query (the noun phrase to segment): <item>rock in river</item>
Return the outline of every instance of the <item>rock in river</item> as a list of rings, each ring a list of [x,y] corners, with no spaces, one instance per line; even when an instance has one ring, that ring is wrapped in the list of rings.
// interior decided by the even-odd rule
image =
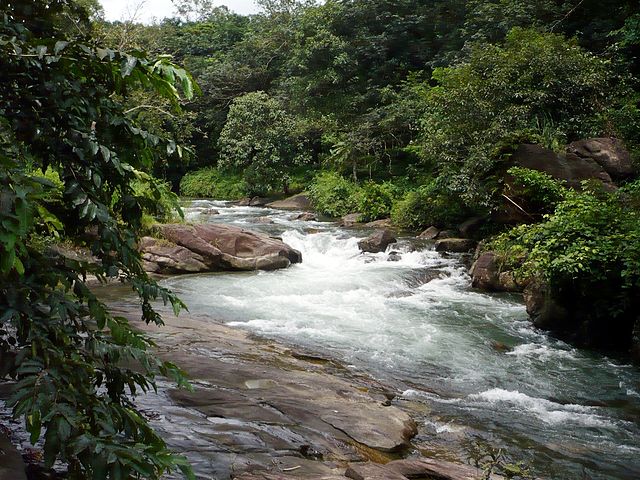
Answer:
[[[302,261],[301,254],[281,241],[260,233],[233,226],[218,224],[184,225],[178,224],[169,224],[160,226],[163,239],[144,237],[139,244],[145,269],[150,272],[166,274],[175,273],[191,273],[234,270],[248,271],[253,270],[272,270],[283,268]]]
[[[392,234],[389,230],[377,230],[371,235],[358,243],[358,246],[362,252],[373,253],[384,252],[389,245],[397,242],[396,238]]]

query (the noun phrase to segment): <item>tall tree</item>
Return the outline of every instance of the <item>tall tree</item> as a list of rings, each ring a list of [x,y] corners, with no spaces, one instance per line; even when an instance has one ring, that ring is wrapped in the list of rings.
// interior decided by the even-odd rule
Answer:
[[[174,365],[156,360],[149,351],[154,343],[131,327],[125,318],[114,316],[87,286],[88,274],[102,280],[119,278],[139,294],[144,322],[163,323],[151,303],[158,298],[179,310],[182,304],[172,293],[158,286],[142,270],[136,244],[143,211],[156,212],[160,190],[148,174],[157,155],[176,154],[181,149],[173,142],[144,131],[126,114],[121,100],[130,88],[145,87],[170,100],[179,110],[179,88],[187,98],[194,93],[190,75],[164,57],[153,60],[138,53],[128,54],[95,45],[85,33],[90,29],[85,11],[71,0],[45,0],[34,2],[1,1],[0,64],[4,76],[0,84],[0,280],[0,375],[14,378],[10,403],[15,416],[24,418],[33,443],[44,435],[44,460],[49,467],[58,459],[68,464],[70,478],[157,478],[178,467],[192,477],[186,459],[172,454],[161,438],[151,429],[134,402],[135,393],[155,388],[154,377],[158,372],[184,383],[184,377]],[[43,245],[42,236],[75,238],[93,231],[89,246],[96,263],[68,257]],[[53,195],[63,198],[54,211],[45,200]],[[70,16],[84,28],[68,30]],[[52,172],[56,183],[42,179],[43,172]],[[145,192],[133,188],[134,181],[146,183]]]

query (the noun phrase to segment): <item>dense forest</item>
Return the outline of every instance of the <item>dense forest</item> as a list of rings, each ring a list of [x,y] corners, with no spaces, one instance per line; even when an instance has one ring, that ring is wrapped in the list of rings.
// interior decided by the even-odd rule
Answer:
[[[163,323],[151,304],[157,298],[179,310],[183,303],[142,271],[135,241],[155,223],[179,216],[177,195],[233,200],[307,192],[317,212],[331,218],[357,212],[362,223],[389,218],[397,228],[418,232],[432,226],[449,230],[473,218],[477,227],[471,234],[522,282],[542,282],[550,295],[564,300],[561,307],[589,317],[590,338],[601,336],[600,347],[629,351],[633,334],[640,341],[640,179],[640,9],[637,0],[326,0],[258,0],[263,12],[244,17],[204,0],[178,0],[176,17],[149,26],[132,21],[106,22],[96,0],[2,1],[0,115],[0,373],[18,380],[9,404],[25,421],[34,442],[44,434],[45,462],[66,461],[72,478],[156,478],[178,467],[191,476],[186,459],[173,455],[136,409],[129,394],[152,389],[156,373],[184,382],[181,370],[148,354],[153,344],[105,306],[86,285],[86,276],[123,279],[139,294],[145,322]],[[605,181],[568,181],[515,161],[524,146],[538,146],[544,158],[568,156],[576,142],[594,138],[615,140],[634,166]],[[58,244],[81,242],[98,261],[56,255]]]

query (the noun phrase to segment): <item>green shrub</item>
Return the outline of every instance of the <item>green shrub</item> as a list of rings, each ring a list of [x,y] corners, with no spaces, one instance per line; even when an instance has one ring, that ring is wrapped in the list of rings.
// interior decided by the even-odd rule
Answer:
[[[493,240],[489,246],[508,258],[522,257],[523,261],[519,273],[523,278],[542,277],[557,292],[563,292],[562,298],[572,299],[578,309],[582,305],[598,306],[589,315],[599,315],[604,320],[628,313],[637,306],[637,298],[640,293],[640,212],[626,202],[625,193],[612,194],[587,190],[583,192],[567,190],[565,199],[559,203],[552,215],[547,215],[542,223],[519,226]]]
[[[459,198],[447,195],[440,190],[433,181],[405,194],[403,198],[395,203],[392,208],[391,217],[394,223],[402,228],[413,229],[420,229],[431,225],[441,227],[451,226],[461,221],[470,214],[469,210],[464,206]]]
[[[561,182],[554,179],[549,175],[543,172],[519,167],[512,167],[506,172],[512,177],[511,188],[511,193],[521,200],[529,213],[540,214],[553,212],[557,204],[565,198],[566,189]]]
[[[223,172],[215,168],[206,168],[185,174],[180,183],[180,191],[181,195],[189,197],[203,197],[224,200],[235,200],[244,197],[247,192],[246,185],[241,175],[235,173]]]
[[[368,222],[389,217],[394,201],[398,196],[399,190],[396,186],[389,182],[379,183],[368,181],[361,186],[356,195],[357,205],[357,209],[361,214],[360,221]]]
[[[309,197],[316,211],[322,214],[334,217],[338,217],[355,212],[358,206],[357,199],[358,186],[354,183],[346,179],[339,174],[334,172],[323,172],[316,176],[309,188]]]

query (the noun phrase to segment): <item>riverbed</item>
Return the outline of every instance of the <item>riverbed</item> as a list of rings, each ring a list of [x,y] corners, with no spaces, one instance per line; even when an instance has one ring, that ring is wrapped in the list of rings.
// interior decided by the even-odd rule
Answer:
[[[420,428],[413,445],[425,454],[451,449],[472,455],[473,446],[484,442],[505,449],[513,458],[530,464],[537,475],[547,478],[580,479],[640,479],[640,371],[622,359],[577,349],[532,327],[518,295],[490,295],[471,289],[465,256],[437,254],[432,244],[405,237],[382,254],[361,255],[356,243],[371,230],[339,228],[336,223],[294,220],[296,212],[237,206],[223,202],[196,200],[184,207],[188,221],[227,223],[270,233],[302,252],[303,263],[277,272],[233,273],[173,277],[162,281],[187,303],[191,313],[335,359],[354,371],[365,372],[393,388],[401,399],[424,405],[423,412],[414,412]]]

